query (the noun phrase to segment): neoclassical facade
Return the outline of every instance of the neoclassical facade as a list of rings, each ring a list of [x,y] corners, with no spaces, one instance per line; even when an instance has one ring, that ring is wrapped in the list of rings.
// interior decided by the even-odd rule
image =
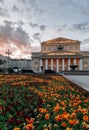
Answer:
[[[48,69],[50,69],[56,71],[58,74],[61,71],[69,71],[71,70],[70,66],[73,65],[77,65],[77,70],[89,70],[89,52],[80,51],[80,41],[76,40],[69,39],[60,37],[55,39],[54,39],[46,41],[47,42],[42,42],[41,45],[41,52],[32,53],[32,69],[36,72],[43,72]]]

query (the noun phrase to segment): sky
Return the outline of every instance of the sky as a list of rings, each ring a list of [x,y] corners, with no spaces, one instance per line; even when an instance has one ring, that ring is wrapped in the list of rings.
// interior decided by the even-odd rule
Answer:
[[[11,57],[12,58],[27,58],[27,59],[31,58],[31,52],[39,52],[41,47],[41,42],[60,37],[69,38],[69,39],[78,40],[81,42],[81,50],[85,51],[89,51],[89,0],[0,0],[0,54],[7,56],[6,51],[7,53],[8,49],[12,52]]]

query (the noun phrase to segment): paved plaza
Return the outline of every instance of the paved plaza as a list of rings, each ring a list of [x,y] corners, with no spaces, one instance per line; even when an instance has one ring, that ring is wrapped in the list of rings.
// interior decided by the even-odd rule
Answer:
[[[88,91],[89,91],[89,75],[66,75],[63,77],[65,77],[76,84],[85,89]]]

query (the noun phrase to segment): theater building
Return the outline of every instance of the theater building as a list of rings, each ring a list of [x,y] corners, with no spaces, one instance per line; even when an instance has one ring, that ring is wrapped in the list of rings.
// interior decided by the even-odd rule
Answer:
[[[80,41],[76,40],[69,39],[60,37],[55,39],[54,39],[46,41],[47,42],[42,42],[41,45],[41,52],[33,52],[32,55],[32,69],[36,72],[43,72],[48,69],[50,69],[56,71],[58,74],[61,71],[70,71],[71,69],[70,65],[71,66],[73,65],[77,66],[76,69],[77,70],[89,70],[89,52],[87,51],[88,52],[82,51],[80,51]]]

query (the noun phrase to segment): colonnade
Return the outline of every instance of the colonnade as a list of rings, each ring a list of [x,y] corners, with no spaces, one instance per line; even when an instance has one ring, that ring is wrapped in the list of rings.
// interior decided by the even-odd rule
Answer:
[[[78,69],[81,70],[82,70],[82,66],[83,62],[82,64],[82,59],[76,58],[72,59],[74,58],[70,58],[66,59],[68,58],[64,58],[58,59],[60,58],[54,59],[50,59],[50,69],[49,66],[49,59],[45,58],[47,59],[40,59],[40,68],[39,68],[41,73],[42,69],[45,70],[49,69],[54,70],[54,64],[56,67],[55,68],[56,72],[63,71],[65,71],[65,66],[67,66],[67,70],[70,71],[71,59],[73,63],[71,64],[75,65],[78,65]],[[61,69],[60,71],[60,67],[61,65]],[[54,61],[55,59],[55,63]],[[61,62],[60,63],[60,61],[61,61]],[[66,63],[66,61],[67,61],[67,62]],[[42,68],[41,69],[41,67],[42,67]]]

